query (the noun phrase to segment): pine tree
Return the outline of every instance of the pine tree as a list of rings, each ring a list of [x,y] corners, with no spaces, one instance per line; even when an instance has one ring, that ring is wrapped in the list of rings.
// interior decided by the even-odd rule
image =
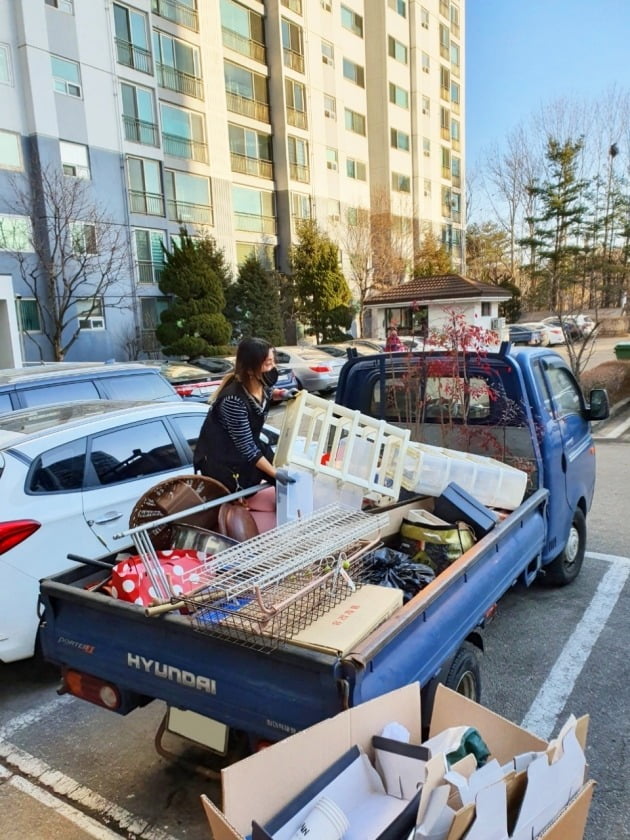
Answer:
[[[349,325],[353,315],[350,290],[339,265],[338,247],[324,234],[320,231],[315,221],[309,219],[301,222],[298,228],[298,242],[291,248],[290,255],[294,285],[298,300],[299,315],[309,326],[309,331],[315,335],[317,342],[336,340]]]
[[[255,254],[250,254],[240,266],[236,282],[229,287],[226,294],[227,301],[226,310],[238,337],[257,337],[265,339],[273,345],[282,344],[284,340],[280,302],[280,292],[278,279],[275,273],[266,269]]]
[[[189,357],[214,354],[217,347],[227,344],[231,336],[232,327],[223,313],[225,305],[225,289],[229,280],[229,270],[226,265],[224,255],[210,236],[194,240],[182,228],[180,243],[175,244],[172,251],[166,253],[165,262],[159,284],[160,290],[171,298],[169,306],[162,314],[156,333],[165,354]]]
[[[423,239],[422,243],[415,256],[414,265],[414,277],[424,277],[440,275],[447,275],[452,273],[452,268],[450,256],[432,231],[427,231]]]

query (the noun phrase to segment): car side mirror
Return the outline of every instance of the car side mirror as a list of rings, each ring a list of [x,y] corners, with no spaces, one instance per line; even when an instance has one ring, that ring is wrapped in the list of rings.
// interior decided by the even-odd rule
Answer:
[[[606,389],[597,388],[591,390],[589,397],[588,419],[593,421],[604,420],[608,418],[610,413],[609,399]]]

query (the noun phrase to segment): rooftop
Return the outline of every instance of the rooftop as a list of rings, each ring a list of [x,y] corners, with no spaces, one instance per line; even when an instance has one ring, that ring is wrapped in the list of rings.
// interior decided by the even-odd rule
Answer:
[[[443,300],[462,299],[482,299],[507,300],[512,297],[511,293],[495,285],[483,283],[455,274],[448,274],[416,278],[403,284],[388,287],[370,294],[365,302],[369,305],[388,303],[408,302],[429,303]]]

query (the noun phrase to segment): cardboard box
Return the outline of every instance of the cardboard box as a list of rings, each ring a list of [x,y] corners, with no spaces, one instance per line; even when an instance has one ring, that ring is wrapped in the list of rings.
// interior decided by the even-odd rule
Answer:
[[[372,737],[380,733],[387,724],[396,721],[410,731],[411,743],[420,744],[421,723],[420,688],[416,682],[341,713],[222,770],[223,808],[219,808],[205,796],[201,798],[214,840],[242,840],[252,833],[252,820],[265,825],[356,744],[373,760]],[[547,750],[550,746],[541,739],[443,686],[438,686],[430,730],[431,736],[451,726],[472,726],[478,729],[490,749],[492,757],[502,766],[514,762],[514,757]],[[593,782],[580,783],[579,791],[565,806],[560,805],[552,823],[537,834],[530,832],[531,840],[582,840],[593,787]],[[458,809],[458,825],[452,827],[449,837],[461,837],[474,822],[475,804]],[[491,805],[482,804],[485,813],[503,793],[490,787],[484,797]],[[440,761],[440,755],[431,761]]]
[[[318,618],[302,631],[292,637],[291,643],[342,656],[352,651],[358,643],[403,604],[403,594],[402,590],[377,585],[365,584],[331,610]]]

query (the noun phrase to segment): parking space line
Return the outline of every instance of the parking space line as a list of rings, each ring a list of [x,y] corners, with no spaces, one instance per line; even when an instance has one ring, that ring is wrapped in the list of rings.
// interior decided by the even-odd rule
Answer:
[[[0,739],[7,739],[13,736],[17,732],[32,725],[37,723],[41,720],[49,717],[56,712],[59,707],[72,701],[74,699],[69,695],[61,696],[13,718],[9,719],[7,723],[0,727]]]
[[[103,826],[103,831],[109,831],[109,834],[91,834],[96,838],[118,838],[131,835],[138,840],[178,840],[172,835],[148,825],[147,821],[134,815],[42,761],[3,739],[0,739],[0,759],[17,770],[8,778],[8,782],[17,786],[24,784],[24,791],[46,805],[62,813],[59,809],[60,803],[70,813],[75,814],[77,818],[75,822],[81,817],[92,820],[95,826],[101,826],[97,819],[85,815],[86,809],[105,822],[114,823],[125,835],[116,834]],[[62,802],[55,794],[70,800],[78,807]],[[34,796],[29,786],[40,795]],[[0,771],[6,769],[0,764]],[[80,826],[88,831],[85,825]],[[47,787],[39,787],[37,783]],[[63,816],[67,816],[64,810]]]
[[[524,718],[521,725],[547,741],[551,735],[559,716],[562,712],[578,678],[616,603],[630,574],[630,562],[628,558],[608,555],[600,555],[595,559],[603,559],[610,563],[610,567],[602,579],[592,599],[565,645]]]

